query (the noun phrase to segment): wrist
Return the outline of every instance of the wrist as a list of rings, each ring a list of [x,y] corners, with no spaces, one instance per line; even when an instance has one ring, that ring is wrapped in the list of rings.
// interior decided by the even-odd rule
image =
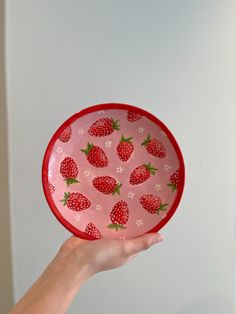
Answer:
[[[90,276],[88,265],[85,264],[82,259],[78,258],[78,257],[75,250],[71,250],[70,252],[64,253],[66,252],[60,250],[55,258],[53,262],[54,265],[53,265],[55,272],[60,273],[63,278],[63,282],[62,283],[66,290],[71,289],[69,290],[73,289],[78,290],[82,284],[88,280]]]

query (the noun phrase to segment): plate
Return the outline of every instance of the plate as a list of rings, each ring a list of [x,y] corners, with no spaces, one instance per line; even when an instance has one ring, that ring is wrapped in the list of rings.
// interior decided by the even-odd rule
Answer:
[[[179,147],[174,137],[167,127],[157,117],[142,109],[130,105],[114,103],[96,105],[83,110],[66,120],[58,129],[52,137],[45,152],[42,169],[42,182],[46,199],[53,213],[63,226],[75,235],[84,239],[91,240],[103,238],[133,238],[149,232],[157,232],[170,220],[177,208],[183,192],[185,174],[183,157]]]

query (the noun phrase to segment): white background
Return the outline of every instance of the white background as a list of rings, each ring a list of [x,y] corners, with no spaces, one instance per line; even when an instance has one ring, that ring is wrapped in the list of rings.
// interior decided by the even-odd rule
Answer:
[[[111,1],[97,0],[84,1],[72,0],[7,0],[6,7],[7,89],[10,145],[10,175],[12,234],[15,300],[17,300],[39,275],[54,255],[61,244],[70,235],[56,220],[47,206],[41,187],[41,164],[46,145],[56,128],[68,117],[86,106],[106,102],[123,102],[139,106],[152,112],[166,124],[176,136],[184,155],[186,166],[186,187],[180,207],[171,221],[162,231],[166,241],[139,256],[123,268],[99,274],[89,281],[80,291],[68,313],[157,314],[233,314],[235,251],[235,182],[236,175],[235,126],[236,111],[235,96],[236,34],[235,1],[205,0]]]

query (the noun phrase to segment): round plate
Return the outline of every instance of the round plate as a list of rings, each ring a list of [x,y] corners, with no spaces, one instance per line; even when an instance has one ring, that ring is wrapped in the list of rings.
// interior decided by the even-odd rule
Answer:
[[[184,161],[178,145],[174,137],[165,125],[158,119],[150,113],[134,106],[114,103],[96,105],[85,109],[74,115],[64,122],[55,133],[49,143],[43,161],[42,174],[43,188],[48,203],[52,211],[59,221],[70,231],[77,236],[90,240],[102,238],[132,238],[150,232],[157,232],[167,223],[174,213],[180,201],[184,186]]]

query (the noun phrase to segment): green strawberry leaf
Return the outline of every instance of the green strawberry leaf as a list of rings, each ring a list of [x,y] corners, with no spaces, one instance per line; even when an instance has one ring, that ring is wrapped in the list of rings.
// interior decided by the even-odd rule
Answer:
[[[81,151],[87,155],[89,154],[91,150],[94,146],[95,145],[91,143],[91,145],[88,141],[87,147],[84,149],[80,149]]]
[[[144,165],[147,169],[152,175],[155,175],[155,173],[158,169],[152,166],[150,162],[148,164],[144,164]]]
[[[117,231],[120,229],[126,229],[126,227],[122,225],[116,224],[109,224],[107,227],[111,229],[115,229]]]
[[[65,206],[70,196],[70,192],[66,193],[65,191],[64,194],[64,199],[60,200],[61,203],[62,201],[64,206]]]
[[[112,191],[112,195],[115,195],[117,193],[119,196],[120,194],[120,188],[122,187],[122,183],[118,184],[117,184],[113,192]]]
[[[121,144],[122,142],[126,142],[133,143],[130,141],[134,138],[132,137],[125,138],[123,134],[122,135],[120,140]]]
[[[172,192],[175,192],[173,191],[177,190],[177,186],[176,185],[172,183],[169,183],[166,185],[172,188]]]
[[[67,178],[63,181],[66,181],[67,185],[68,186],[75,183],[77,183],[81,182],[74,178]]]
[[[115,130],[120,130],[119,120],[115,120],[112,118],[111,117],[112,123],[112,128]]]
[[[140,144],[144,146],[145,146],[150,142],[151,138],[150,134],[149,133],[147,137],[143,142],[143,143]]]
[[[168,205],[168,203],[163,203],[165,204],[161,204],[159,208],[157,209],[157,213],[159,216],[160,211],[165,211],[168,209],[166,208]]]

